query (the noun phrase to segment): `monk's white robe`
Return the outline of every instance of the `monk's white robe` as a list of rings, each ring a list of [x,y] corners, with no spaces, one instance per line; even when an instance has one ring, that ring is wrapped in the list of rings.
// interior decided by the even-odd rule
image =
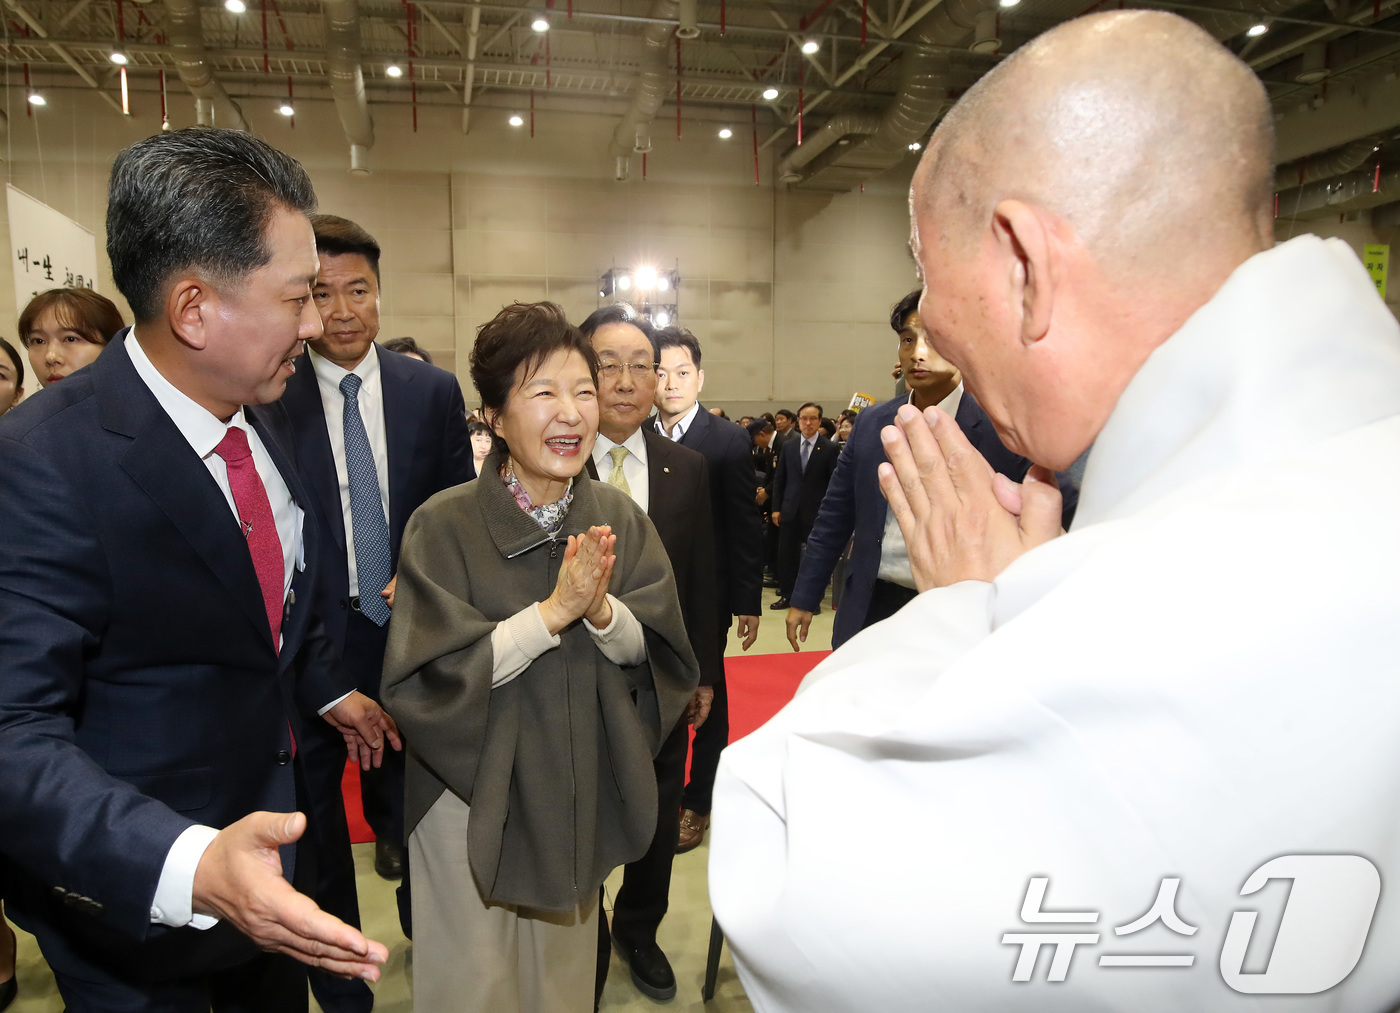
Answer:
[[[712,901],[748,994],[759,1011],[1040,1011],[1387,1010],[1400,1000],[1400,358],[1400,332],[1353,253],[1343,243],[1304,236],[1252,258],[1146,362],[1124,393],[1091,452],[1073,531],[1021,557],[992,583],[967,582],[923,593],[893,618],[861,632],[814,671],[788,708],[723,754],[715,795],[709,876]],[[1341,984],[1317,995],[1253,996],[1227,988],[1219,966],[1232,911],[1260,910],[1252,951],[1268,956],[1289,887],[1284,880],[1241,898],[1246,877],[1278,855],[1359,854],[1379,868],[1382,893],[1359,964]],[[1004,933],[1099,933],[1098,943],[1074,949],[1066,981],[1048,982],[1048,946],[1028,983],[1011,981],[1021,950]],[[1180,879],[1174,912],[1198,932],[1182,936],[1161,923],[1125,936],[1114,934],[1149,910],[1165,877]],[[1026,924],[1020,915],[1031,877],[1049,877],[1043,910],[1099,913],[1096,923]],[[1100,967],[1100,955],[1195,955],[1192,967]]]

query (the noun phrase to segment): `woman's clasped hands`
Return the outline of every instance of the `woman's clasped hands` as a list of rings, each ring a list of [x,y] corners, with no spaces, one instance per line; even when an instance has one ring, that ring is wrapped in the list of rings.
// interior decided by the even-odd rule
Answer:
[[[556,635],[579,618],[586,618],[595,628],[604,629],[612,623],[612,608],[606,596],[616,558],[613,552],[616,540],[609,526],[593,526],[584,534],[569,536],[554,590],[538,607],[550,633]]]

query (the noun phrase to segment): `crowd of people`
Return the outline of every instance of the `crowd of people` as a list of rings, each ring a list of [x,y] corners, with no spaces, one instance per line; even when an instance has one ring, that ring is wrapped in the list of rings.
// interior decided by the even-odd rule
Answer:
[[[676,995],[675,971],[658,943],[676,857],[712,836],[711,897],[756,1008],[793,1011],[1043,1007],[1046,994],[1008,985],[1003,920],[1047,873],[1125,922],[1142,911],[1152,877],[1187,876],[1186,914],[1218,950],[1242,878],[1271,855],[1357,857],[1388,872],[1399,861],[1377,771],[1394,769],[1395,668],[1382,629],[1396,602],[1393,470],[1373,474],[1400,446],[1400,334],[1351,254],[1308,237],[1271,250],[1266,201],[1271,132],[1257,79],[1213,40],[1172,14],[1097,14],[1045,34],[985,76],[942,123],[913,183],[913,249],[924,283],[891,310],[900,388],[890,401],[831,415],[817,402],[733,421],[705,404],[702,342],[681,326],[656,327],[622,302],[572,323],[554,303],[510,304],[480,328],[469,359],[474,403],[411,337],[379,341],[380,245],[359,223],[320,212],[302,166],[246,132],[194,127],[138,141],[115,160],[108,194],[108,255],[135,325],[95,291],[66,288],[38,294],[19,317],[19,346],[0,342],[0,901],[38,943],[70,1011],[303,1011],[309,987],[326,1013],[370,1011],[387,949],[363,935],[341,779],[348,759],[360,767],[362,808],[414,954],[414,1007],[424,1013],[596,1010],[615,950],[641,993],[661,1003]],[[724,652],[756,643],[765,583],[793,650],[800,650],[832,584],[834,653],[771,724],[731,748]],[[1220,976],[1136,982],[1078,971],[1067,1008],[1216,1010],[1249,993],[1224,938]],[[1325,970],[1358,1010],[1389,1008],[1400,985],[1382,954],[1400,938],[1400,913],[1371,901],[1377,961]],[[1135,253],[1172,265],[1128,293],[1115,260],[1128,229]],[[0,1007],[15,999],[14,934],[3,925]],[[1133,204],[1144,187],[1174,200],[1170,229]],[[1108,159],[1093,123],[1122,123],[1141,117]],[[624,868],[609,920],[601,884]],[[27,378],[45,390],[18,406]]]

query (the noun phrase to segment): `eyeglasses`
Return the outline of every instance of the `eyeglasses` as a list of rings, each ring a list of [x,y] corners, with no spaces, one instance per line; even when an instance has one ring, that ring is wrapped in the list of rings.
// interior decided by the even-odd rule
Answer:
[[[649,363],[606,363],[599,366],[599,371],[600,376],[612,379],[618,376],[621,371],[628,370],[635,379],[644,379],[652,375],[655,371],[653,365]]]

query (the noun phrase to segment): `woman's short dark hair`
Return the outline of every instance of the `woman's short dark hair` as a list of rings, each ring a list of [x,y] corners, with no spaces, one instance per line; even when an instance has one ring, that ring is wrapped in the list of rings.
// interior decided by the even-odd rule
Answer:
[[[776,420],[774,414],[770,412],[764,412],[761,417],[765,419],[770,423],[775,423]]]
[[[210,127],[190,127],[145,138],[119,153],[112,168],[106,221],[107,249],[117,287],[127,299],[138,322],[150,321],[160,314],[167,289],[177,272],[195,270],[221,288],[232,288],[255,269],[268,263],[273,255],[265,232],[278,208],[308,215],[315,210],[316,198],[308,176],[297,161],[244,131]]]
[[[918,309],[919,302],[922,295],[922,289],[916,289],[905,296],[896,304],[891,313],[890,325],[896,334],[902,332],[909,316]]]
[[[559,351],[576,351],[583,356],[595,384],[597,380],[598,360],[590,342],[577,327],[569,323],[561,307],[552,302],[526,303],[517,302],[503,308],[493,319],[480,327],[470,358],[470,373],[485,409],[499,414],[503,412],[523,367],[525,377],[530,376],[549,356]]]
[[[479,433],[485,433],[494,437],[494,434],[490,426],[485,423],[480,421],[473,420],[468,423],[469,436]]]
[[[432,364],[433,360],[429,352],[419,346],[415,339],[409,335],[392,339],[383,343],[382,347],[387,350],[406,355],[415,355],[428,364]]]
[[[93,344],[105,345],[126,325],[120,312],[112,301],[92,290],[84,288],[59,288],[40,293],[30,300],[19,317],[19,335],[21,343],[27,346],[30,334],[42,314],[50,310],[54,312],[60,326],[76,331]]]
[[[0,349],[7,353],[12,360],[16,370],[16,378],[15,385],[17,389],[23,387],[25,372],[21,354],[12,344],[0,336]]]
[[[837,431],[837,423],[832,418],[823,418],[818,427],[830,438],[834,438]]]

